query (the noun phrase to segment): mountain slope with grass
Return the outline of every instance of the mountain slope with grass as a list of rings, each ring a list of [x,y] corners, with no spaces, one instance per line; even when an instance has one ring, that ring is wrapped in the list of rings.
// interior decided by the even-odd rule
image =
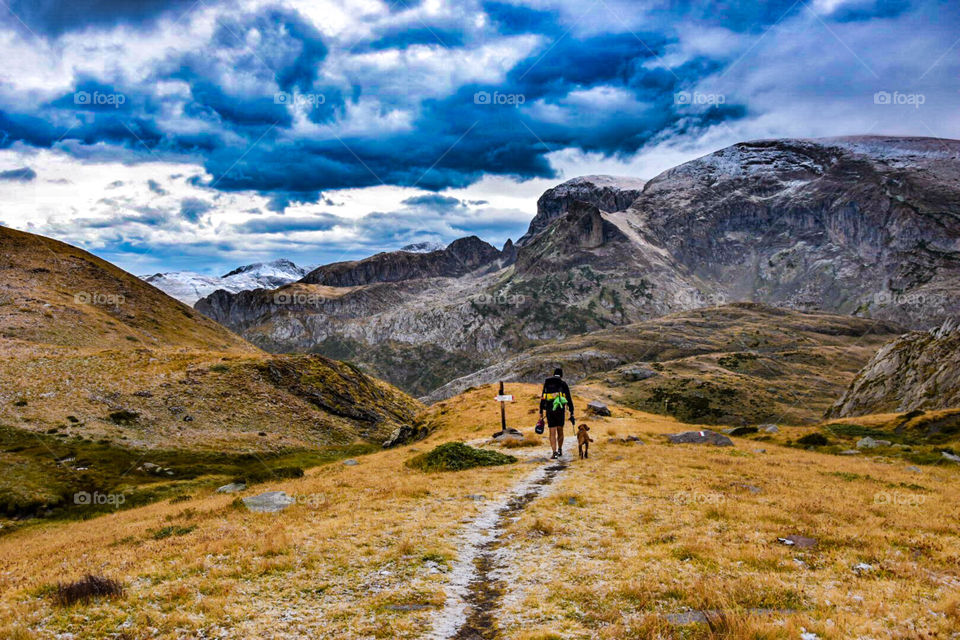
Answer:
[[[79,249],[45,238],[0,227],[0,428],[3,444],[0,459],[20,471],[4,475],[0,487],[0,508],[7,515],[36,515],[62,507],[73,491],[88,484],[88,490],[122,489],[133,479],[135,485],[171,485],[209,473],[216,476],[254,466],[266,469],[282,458],[306,462],[322,448],[378,447],[406,426],[416,431],[421,404],[388,384],[367,376],[355,367],[317,355],[275,356],[263,352],[228,330],[135,277]],[[233,462],[216,465],[215,454]],[[151,465],[146,472],[135,471],[145,462]]]
[[[215,637],[292,639],[305,637],[450,638],[478,621],[486,632],[509,638],[773,638],[948,637],[960,624],[956,498],[960,465],[946,462],[916,466],[889,448],[858,456],[842,456],[792,444],[820,427],[784,427],[779,434],[732,435],[734,447],[670,444],[666,435],[699,427],[610,402],[611,417],[585,419],[595,440],[587,461],[570,456],[576,444],[567,440],[567,459],[558,467],[544,458],[545,440],[532,434],[539,387],[515,382],[506,388],[517,400],[506,407],[507,423],[530,435],[524,446],[506,449],[489,441],[501,418],[491,385],[440,402],[427,411],[437,428],[422,442],[308,470],[302,478],[276,478],[238,494],[242,499],[268,490],[285,492],[292,504],[280,513],[252,513],[237,497],[194,486],[175,498],[85,522],[57,523],[0,536],[0,636],[33,640],[52,637]],[[518,461],[457,471],[423,471],[408,463],[445,445],[458,442]],[[60,594],[81,589],[89,573],[119,586],[104,596],[64,607]],[[574,386],[576,404],[604,398],[591,384]],[[484,533],[493,527],[498,537],[486,547]],[[471,589],[470,578],[484,580]]]
[[[647,411],[671,415],[689,422],[708,424],[756,424],[766,422],[802,423],[819,419],[825,409],[841,394],[857,371],[877,350],[901,330],[891,323],[839,315],[793,311],[756,304],[742,303],[683,312],[639,323],[599,331],[535,347],[475,373],[450,382],[424,399],[432,403],[471,387],[501,381],[539,382],[559,364],[570,381],[601,385],[612,400]]]

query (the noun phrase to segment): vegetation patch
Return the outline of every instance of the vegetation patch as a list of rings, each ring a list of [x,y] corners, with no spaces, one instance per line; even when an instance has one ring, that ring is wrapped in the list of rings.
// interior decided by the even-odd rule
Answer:
[[[517,461],[516,457],[497,452],[474,448],[460,442],[454,442],[441,445],[426,453],[416,456],[407,462],[407,466],[429,472],[440,471],[458,471],[476,467],[501,465],[513,463]]]
[[[155,540],[159,540],[175,536],[183,536],[188,534],[195,530],[197,526],[183,526],[169,525],[153,531],[151,533],[151,537]]]
[[[79,603],[87,603],[96,598],[107,598],[123,596],[124,587],[117,581],[100,576],[88,575],[78,581],[58,584],[54,596],[55,602],[61,606],[69,606]]]
[[[816,447],[829,445],[829,440],[823,434],[817,433],[810,433],[796,440],[798,445]]]

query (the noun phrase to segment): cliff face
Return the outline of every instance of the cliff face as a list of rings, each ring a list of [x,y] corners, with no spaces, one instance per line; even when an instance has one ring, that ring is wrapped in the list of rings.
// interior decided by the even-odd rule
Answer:
[[[516,243],[521,246],[527,244],[537,235],[546,229],[552,221],[563,216],[574,203],[581,202],[594,205],[602,211],[615,212],[627,209],[643,190],[644,181],[636,178],[592,175],[574,178],[546,191],[537,201],[537,213],[531,223],[527,233]]]
[[[955,321],[947,321],[938,329],[911,332],[903,335],[882,347],[871,360],[858,374],[843,397],[827,412],[827,417],[845,417],[877,413],[940,409],[960,407],[960,328]]]
[[[571,181],[544,193],[539,211],[523,241],[499,251],[476,238],[464,238],[441,251],[419,254],[396,252],[319,268],[298,283],[276,290],[229,295],[220,292],[197,303],[196,308],[270,351],[320,351],[366,364],[419,396],[431,391],[439,376],[410,385],[422,363],[410,354],[429,347],[451,364],[442,375],[471,373],[478,364],[494,364],[535,344],[696,308],[746,301],[801,310],[850,314],[893,322],[907,328],[926,329],[960,313],[960,206],[960,141],[908,138],[841,138],[818,140],[773,140],[738,144],[666,171],[636,190],[604,183],[597,177]]]

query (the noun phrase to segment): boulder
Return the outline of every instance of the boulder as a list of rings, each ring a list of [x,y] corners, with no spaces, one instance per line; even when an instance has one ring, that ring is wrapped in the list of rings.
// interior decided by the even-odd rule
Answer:
[[[217,493],[222,493],[227,494],[241,492],[246,489],[246,484],[242,483],[232,483],[222,486],[217,489]]]
[[[358,460],[352,459],[346,459],[348,460],[344,460],[343,464],[346,466],[355,466],[359,464]]]
[[[282,491],[274,491],[248,497],[242,499],[243,502],[250,511],[261,513],[274,513],[282,511],[295,503],[295,500]]]
[[[651,369],[643,368],[631,368],[623,371],[622,375],[625,380],[632,382],[641,381],[659,375],[658,372]]]
[[[612,415],[606,404],[598,401],[591,401],[587,406],[587,413],[593,415],[607,417]]]
[[[945,452],[941,452],[943,458],[949,461],[955,462],[956,463],[960,463],[960,456],[954,455],[944,451]]]
[[[857,442],[856,447],[859,449],[873,449],[879,447],[887,447],[891,445],[891,441],[873,439],[872,437],[866,436]]]
[[[716,446],[733,446],[732,440],[727,436],[708,430],[701,430],[699,431],[690,431],[674,434],[670,434],[667,436],[671,443],[678,444],[708,444]]]
[[[764,432],[774,434],[779,432],[779,427],[775,424],[767,424],[759,426]]]

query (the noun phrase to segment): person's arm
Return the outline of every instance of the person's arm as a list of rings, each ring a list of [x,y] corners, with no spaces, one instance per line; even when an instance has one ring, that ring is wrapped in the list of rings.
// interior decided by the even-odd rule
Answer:
[[[568,405],[571,418],[571,420],[574,416],[574,405],[571,393],[569,387],[565,381],[563,384],[563,392],[567,400]]]
[[[545,410],[545,405],[546,401],[545,399],[546,389],[546,384],[545,382],[541,392],[540,406],[539,408],[540,418],[542,418]]]

